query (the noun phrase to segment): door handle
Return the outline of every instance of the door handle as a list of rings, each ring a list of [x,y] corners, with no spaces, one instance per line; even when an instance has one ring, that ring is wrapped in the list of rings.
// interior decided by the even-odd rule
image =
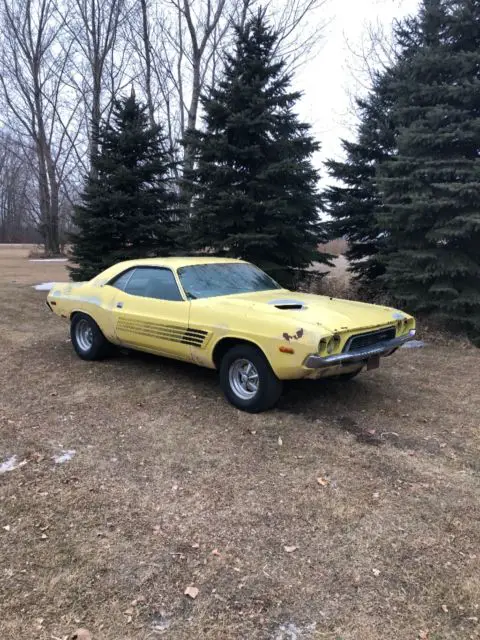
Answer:
[[[122,309],[123,307],[123,302],[117,302],[116,307],[117,308]]]

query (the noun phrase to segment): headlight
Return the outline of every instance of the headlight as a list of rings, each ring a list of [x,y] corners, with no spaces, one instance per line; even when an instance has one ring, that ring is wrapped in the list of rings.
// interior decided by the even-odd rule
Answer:
[[[403,318],[405,319],[399,320],[397,322],[397,335],[402,335],[408,331],[413,325],[413,320],[409,320],[408,318]]]
[[[327,349],[327,346],[330,339],[328,338],[322,338],[319,343],[318,348],[318,350],[319,354],[323,354],[326,353]]]
[[[341,342],[341,335],[337,334],[332,335],[334,336],[322,338],[319,343],[318,350],[320,354],[324,353],[331,354],[335,353],[339,349]]]

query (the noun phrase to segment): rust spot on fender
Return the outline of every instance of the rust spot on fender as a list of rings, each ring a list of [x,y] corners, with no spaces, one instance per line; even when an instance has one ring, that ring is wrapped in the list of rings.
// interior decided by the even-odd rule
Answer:
[[[304,332],[303,328],[300,328],[296,333],[292,335],[286,332],[282,334],[282,336],[285,340],[289,342],[292,340],[298,340],[302,338],[304,334]]]

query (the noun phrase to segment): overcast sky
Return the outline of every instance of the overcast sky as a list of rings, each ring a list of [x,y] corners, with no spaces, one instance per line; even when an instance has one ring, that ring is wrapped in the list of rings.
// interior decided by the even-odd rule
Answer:
[[[299,109],[302,118],[313,125],[313,130],[322,147],[322,151],[316,161],[322,171],[322,182],[325,178],[325,172],[321,166],[322,159],[343,157],[340,142],[341,137],[351,138],[355,122],[355,118],[351,110],[351,96],[361,90],[358,74],[354,71],[362,65],[354,52],[360,52],[367,33],[368,25],[379,23],[383,25],[388,32],[393,20],[415,12],[418,4],[418,0],[328,0],[328,7],[325,13],[329,22],[325,29],[323,43],[319,53],[303,67],[297,76],[295,85],[305,93]]]

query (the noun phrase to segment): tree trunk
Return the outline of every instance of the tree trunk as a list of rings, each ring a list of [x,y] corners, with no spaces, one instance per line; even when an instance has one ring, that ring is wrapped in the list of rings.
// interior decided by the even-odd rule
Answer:
[[[42,146],[39,139],[37,142],[37,155],[39,167],[38,180],[40,219],[39,230],[45,246],[45,253],[50,253],[52,246],[50,228],[51,230],[50,207],[50,198],[47,173],[44,156],[42,150]]]
[[[46,135],[38,81],[39,74],[34,76],[35,90],[35,97],[37,128],[37,151],[39,167],[39,185],[41,220],[41,224],[45,245],[45,251],[47,255],[55,255],[59,253],[58,188],[55,172],[54,162],[51,154],[51,150]]]
[[[145,89],[150,126],[155,126],[154,108],[152,92],[151,54],[151,47],[149,31],[149,27],[147,7],[147,0],[141,0],[142,18],[143,39],[145,58]]]
[[[187,132],[195,129],[196,125],[198,109],[200,99],[201,87],[200,68],[201,60],[198,56],[193,62],[192,96],[187,116]],[[191,145],[186,141],[184,149],[183,177],[188,179],[194,167],[194,152]],[[181,198],[186,204],[188,209],[191,201],[191,191],[184,179],[181,189]]]
[[[55,168],[50,153],[50,149],[47,147],[47,168],[50,190],[50,218],[49,229],[48,248],[46,245],[46,251],[47,255],[60,255],[60,249],[59,216],[59,187],[55,172]]]
[[[94,73],[92,98],[91,117],[90,155],[90,170],[92,174],[94,173],[93,162],[96,157],[97,157],[99,149],[99,145],[98,141],[99,135],[101,116],[101,78],[98,73],[98,68],[96,73]]]

